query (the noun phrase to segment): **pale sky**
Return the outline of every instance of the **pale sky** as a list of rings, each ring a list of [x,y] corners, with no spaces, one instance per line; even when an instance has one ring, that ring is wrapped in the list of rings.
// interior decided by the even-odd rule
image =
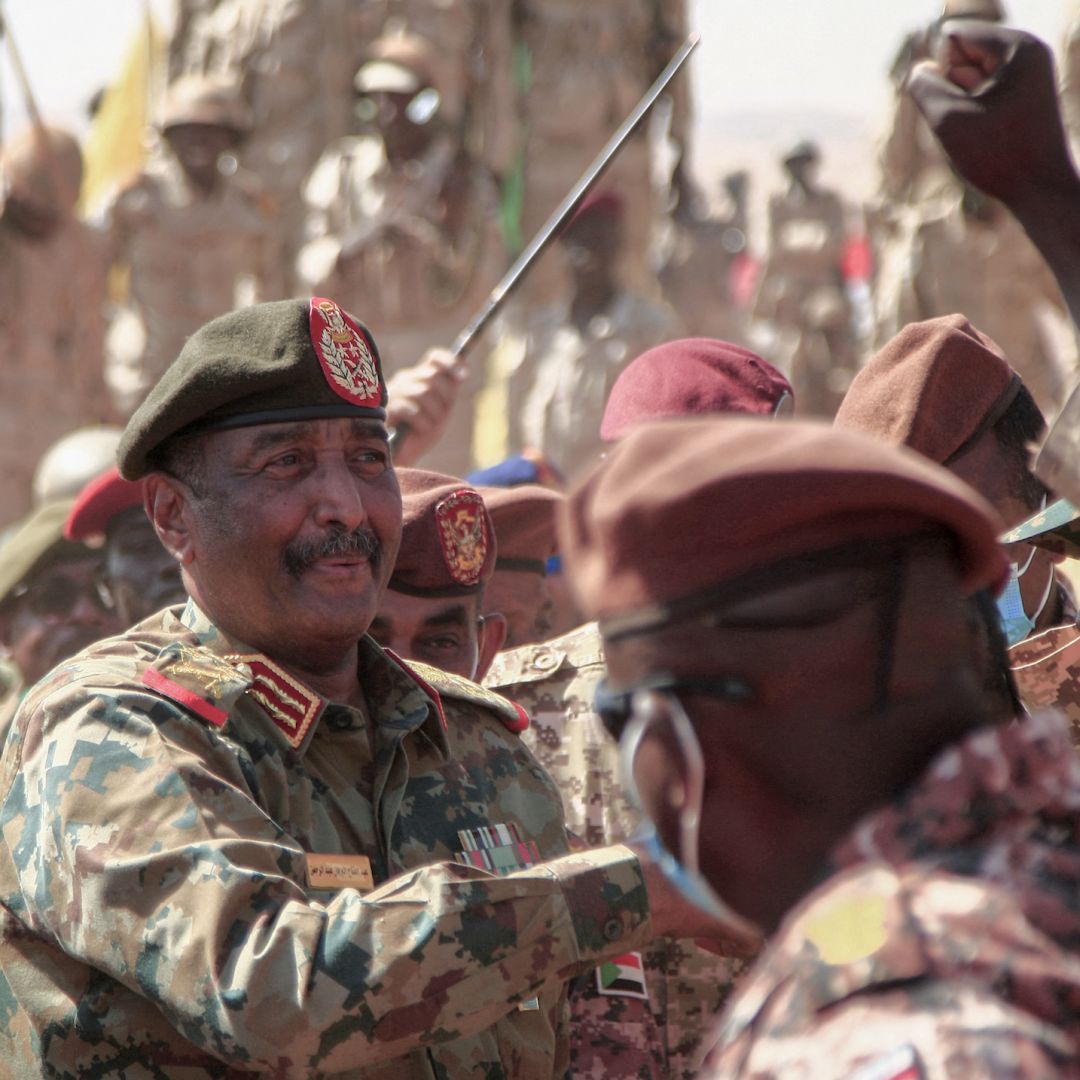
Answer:
[[[938,0],[732,0],[690,0],[692,17],[704,40],[693,63],[700,138],[718,138],[712,126],[718,116],[761,112],[791,114],[793,131],[814,135],[800,117],[823,112],[866,118],[868,128],[875,125],[888,104],[887,68],[905,32],[933,19],[942,9]],[[82,126],[86,100],[114,73],[131,40],[146,2],[167,18],[172,0],[2,0],[44,112],[58,122]],[[1070,10],[1080,9],[1080,0],[1015,0],[1008,6],[1013,22],[1058,45]],[[6,52],[0,58],[3,129],[12,131],[25,123],[25,113]]]

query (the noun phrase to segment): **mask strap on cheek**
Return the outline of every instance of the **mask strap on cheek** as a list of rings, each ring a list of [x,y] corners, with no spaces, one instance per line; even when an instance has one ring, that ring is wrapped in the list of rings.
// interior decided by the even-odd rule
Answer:
[[[1030,552],[1022,568],[1017,565],[1017,577],[1022,577],[1027,572],[1031,565],[1037,552],[1037,547],[1031,546]]]
[[[1056,581],[1056,575],[1053,563],[1048,563],[1048,578],[1046,587],[1041,600],[1036,610],[1031,617],[1032,624],[1037,622],[1045,609],[1053,592]]]

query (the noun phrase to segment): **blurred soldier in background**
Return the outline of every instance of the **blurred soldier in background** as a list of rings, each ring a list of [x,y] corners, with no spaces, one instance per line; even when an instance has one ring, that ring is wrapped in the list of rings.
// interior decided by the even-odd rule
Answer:
[[[803,414],[831,416],[845,391],[854,365],[850,306],[844,290],[842,263],[846,239],[844,206],[838,195],[818,186],[816,175],[821,155],[815,143],[799,142],[782,160],[789,180],[787,191],[769,198],[769,248],[752,315],[776,333],[774,355],[783,355]]]
[[[687,35],[686,0],[520,0],[518,32],[528,56],[528,87],[521,100],[525,129],[522,230],[526,239],[536,232],[647,89]],[[657,215],[652,179],[653,156],[647,121],[612,163],[607,181],[626,201],[625,248],[621,258],[627,286],[648,293],[655,291],[655,274],[649,264],[653,225]],[[679,161],[686,159],[689,145],[689,80],[683,75],[672,86],[669,134]],[[530,294],[539,302],[551,302],[564,280],[558,260],[550,257],[530,282]],[[684,168],[676,176],[689,178]]]
[[[72,502],[60,499],[35,510],[0,547],[0,646],[16,677],[0,698],[0,746],[23,694],[48,671],[89,644],[120,629],[100,585],[101,554],[64,538],[63,527]]]
[[[529,446],[538,450],[566,477],[587,466],[600,448],[599,424],[612,383],[633,357],[664,340],[678,335],[677,319],[667,306],[651,300],[624,284],[621,267],[626,211],[622,195],[602,190],[589,196],[560,236],[560,246],[574,285],[571,296],[531,313],[524,326],[505,334],[490,358],[488,386],[480,416],[482,440],[490,439],[489,418],[505,425],[506,443],[496,448],[477,442],[477,457],[486,464]]]
[[[64,130],[33,127],[9,140],[0,159],[0,358],[0,527],[21,517],[31,505],[31,478],[41,455],[55,439],[81,425],[110,415],[103,377],[103,351],[106,261],[102,238],[73,216],[82,180],[82,156],[76,139]]]
[[[238,169],[235,154],[250,125],[250,115],[234,83],[191,75],[170,87],[162,121],[163,148],[141,175],[115,197],[107,213],[114,260],[130,272],[130,298],[113,319],[108,338],[107,380],[117,406],[124,415],[130,414],[177,355],[187,337],[210,319],[236,307],[279,297],[283,284],[273,240],[274,214],[255,177]]]
[[[370,58],[358,71],[355,84],[360,106],[370,107],[373,130],[340,140],[327,149],[305,186],[309,238],[298,260],[298,276],[310,293],[343,297],[345,303],[367,309],[372,328],[380,340],[386,371],[395,373],[433,346],[451,342],[495,283],[502,269],[502,244],[496,221],[497,199],[493,183],[441,117],[441,95],[434,78],[436,50],[421,37],[401,33],[379,39],[370,49]],[[472,432],[472,397],[482,373],[478,370],[462,387],[447,431],[431,459],[442,470],[456,475],[468,471]]]
[[[902,90],[913,65],[929,56],[935,45],[938,23],[911,37],[894,64],[893,79],[897,92],[893,127],[881,156],[883,202],[875,214],[880,267],[877,284],[877,347],[883,345],[910,323],[961,312],[1002,347],[1044,412],[1051,415],[1059,405],[1076,362],[1076,350],[1066,323],[1064,303],[1049,269],[1018,223],[1001,206],[958,178],[911,98]],[[943,17],[1003,22],[1006,14],[999,0],[948,0]]]

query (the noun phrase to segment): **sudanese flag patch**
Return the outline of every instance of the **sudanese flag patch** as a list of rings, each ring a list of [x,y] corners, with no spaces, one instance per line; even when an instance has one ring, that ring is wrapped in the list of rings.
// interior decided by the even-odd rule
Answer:
[[[370,340],[357,322],[333,301],[314,296],[310,301],[309,324],[311,340],[327,383],[338,396],[359,407],[378,408],[382,406],[383,390],[378,363]]]

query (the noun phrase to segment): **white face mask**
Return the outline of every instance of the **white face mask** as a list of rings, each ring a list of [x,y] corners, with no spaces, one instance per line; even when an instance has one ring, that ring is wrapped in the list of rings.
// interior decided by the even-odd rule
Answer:
[[[997,600],[997,604],[1003,629],[1009,646],[1013,646],[1024,640],[1034,632],[1037,621],[1046,607],[1053,589],[1055,578],[1053,566],[1049,565],[1047,583],[1040,603],[1034,614],[1029,617],[1024,607],[1020,583],[1020,579],[1030,570],[1036,551],[1034,547],[1022,569],[1013,562],[1008,583]]]
[[[757,935],[760,929],[735,911],[724,901],[699,870],[700,829],[705,785],[705,764],[699,741],[682,705],[673,694],[653,691],[639,691],[633,697],[632,718],[622,737],[620,745],[624,778],[630,796],[644,813],[635,773],[636,760],[644,735],[649,728],[667,727],[674,737],[685,766],[685,798],[679,813],[679,851],[673,854],[665,848],[652,821],[648,819],[648,831],[641,839],[662,872],[683,896],[711,916],[747,934]]]

